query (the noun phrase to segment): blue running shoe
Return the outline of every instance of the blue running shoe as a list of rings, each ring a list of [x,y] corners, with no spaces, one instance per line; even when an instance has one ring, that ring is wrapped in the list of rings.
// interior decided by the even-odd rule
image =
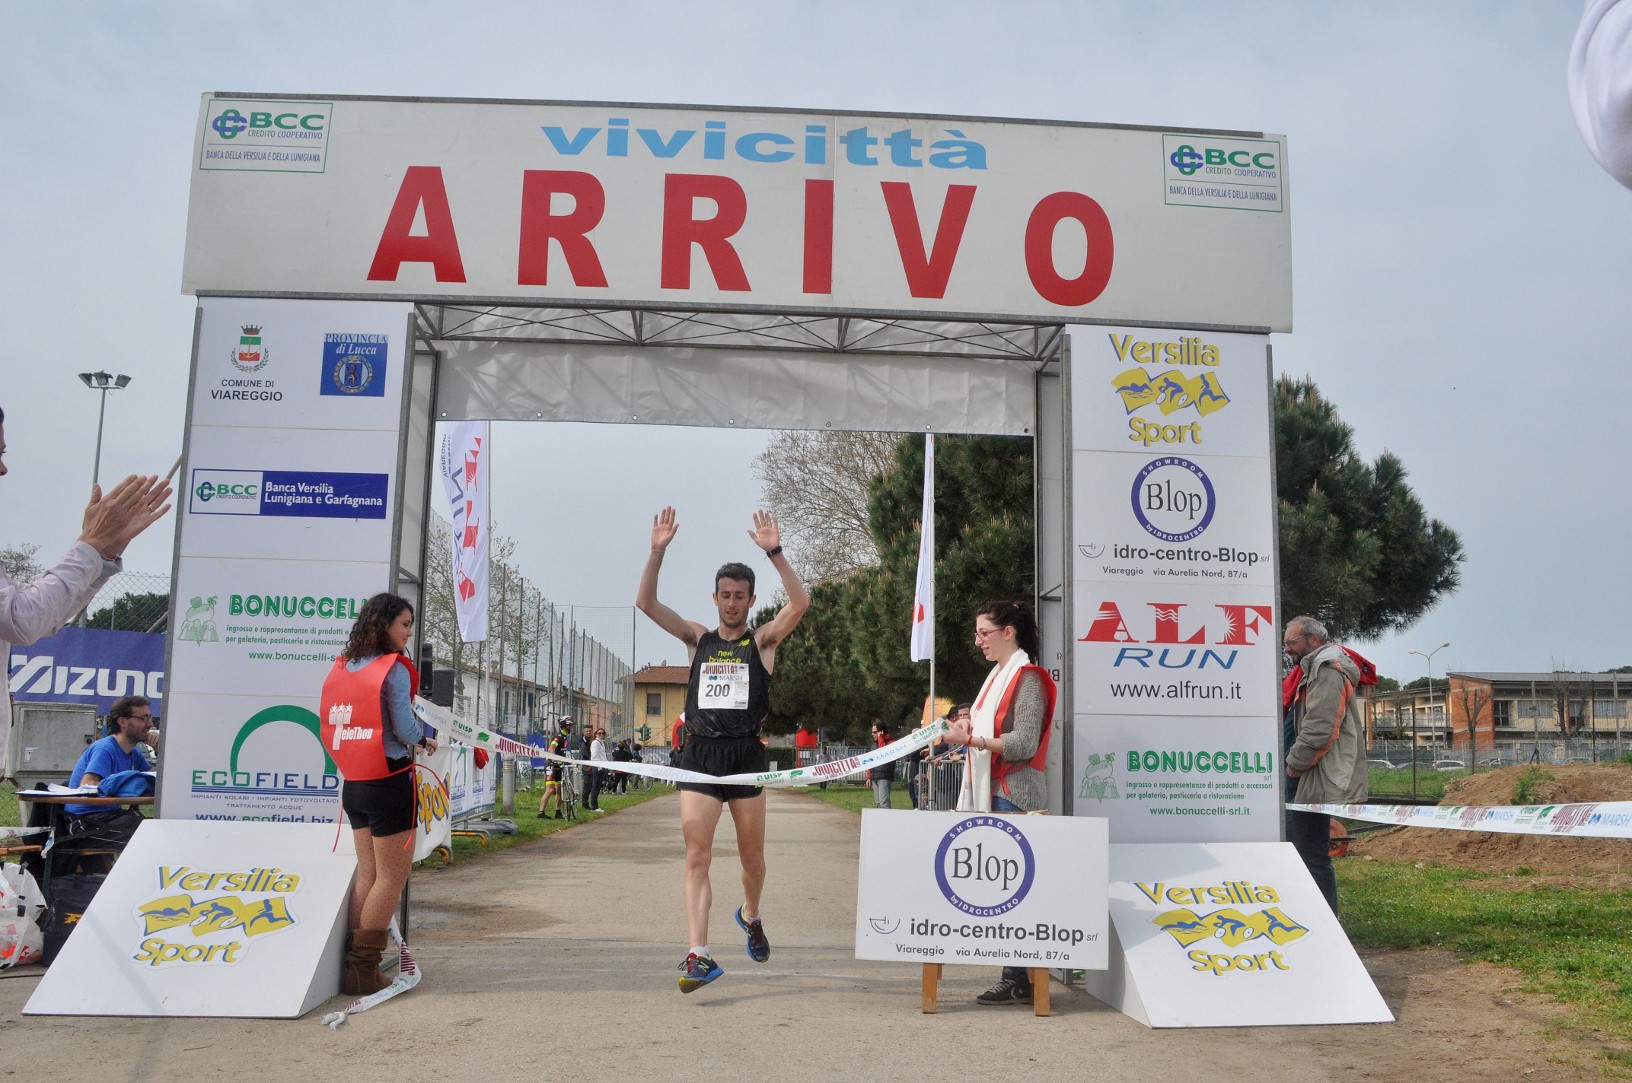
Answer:
[[[742,907],[740,905],[734,914],[736,922],[747,934],[746,950],[749,957],[756,962],[763,963],[767,961],[770,955],[770,945],[763,929],[761,920],[757,918],[749,921],[744,918]]]
[[[723,975],[723,971],[710,957],[689,954],[679,967],[683,972],[679,980],[679,987],[682,993],[689,993],[708,984]]]

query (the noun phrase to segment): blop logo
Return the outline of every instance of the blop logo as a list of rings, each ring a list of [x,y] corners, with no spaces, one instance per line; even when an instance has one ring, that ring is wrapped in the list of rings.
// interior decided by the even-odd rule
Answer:
[[[970,817],[953,826],[939,843],[934,860],[936,880],[942,895],[959,911],[974,917],[1000,916],[1019,906],[1032,888],[1036,872],[1036,861],[1031,845],[1016,822],[1007,817],[983,815]]]
[[[1217,498],[1213,484],[1203,469],[1193,461],[1175,456],[1166,456],[1151,461],[1139,470],[1134,479],[1130,494],[1134,515],[1147,532],[1164,541],[1175,543],[1190,541],[1206,531],[1217,511]]]

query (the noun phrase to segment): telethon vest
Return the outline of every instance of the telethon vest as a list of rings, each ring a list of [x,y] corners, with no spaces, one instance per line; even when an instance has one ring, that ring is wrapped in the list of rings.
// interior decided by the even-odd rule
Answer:
[[[392,774],[384,752],[383,733],[386,722],[382,710],[382,688],[387,675],[398,662],[407,667],[412,688],[418,688],[418,674],[412,662],[402,654],[383,654],[356,672],[348,671],[345,657],[337,658],[323,685],[319,714],[321,739],[326,750],[335,762],[343,778],[349,781],[365,781],[385,778]]]

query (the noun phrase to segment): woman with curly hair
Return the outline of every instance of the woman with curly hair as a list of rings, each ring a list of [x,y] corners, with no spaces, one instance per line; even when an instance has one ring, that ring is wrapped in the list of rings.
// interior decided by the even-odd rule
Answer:
[[[324,682],[320,713],[323,740],[343,775],[341,803],[353,831],[358,870],[348,908],[348,938],[343,993],[362,996],[386,988],[379,964],[388,942],[388,926],[411,870],[414,815],[413,751],[416,746],[434,752],[436,744],[413,713],[412,696],[419,677],[406,652],[414,624],[414,609],[404,598],[383,592],[367,600],[346,645]]]

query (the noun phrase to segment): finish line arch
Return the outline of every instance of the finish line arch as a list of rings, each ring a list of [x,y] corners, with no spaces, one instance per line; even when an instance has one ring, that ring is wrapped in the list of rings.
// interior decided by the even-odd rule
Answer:
[[[969,118],[592,103],[443,101],[218,93],[204,95],[196,144],[183,289],[199,297],[175,572],[176,607],[209,604],[215,638],[170,642],[166,763],[159,804],[164,817],[333,819],[336,785],[309,736],[251,743],[262,761],[223,775],[219,765],[247,719],[276,705],[310,708],[359,599],[382,588],[416,595],[423,565],[434,421],[476,419],[989,433],[1032,436],[1037,466],[1038,607],[1046,654],[1062,675],[1055,810],[1108,816],[1114,841],[1278,839],[1279,790],[1228,793],[1213,782],[1262,780],[1278,739],[1266,333],[1290,328],[1289,234],[1283,137]],[[1186,535],[1195,490],[1211,493],[1205,541]],[[1159,806],[1234,811],[1154,816]]]

